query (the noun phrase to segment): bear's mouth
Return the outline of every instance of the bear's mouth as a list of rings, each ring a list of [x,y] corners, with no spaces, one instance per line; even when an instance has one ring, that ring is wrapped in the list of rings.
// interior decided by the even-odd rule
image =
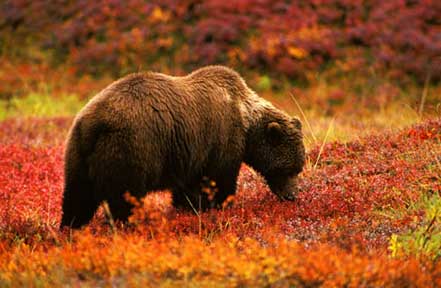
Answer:
[[[280,200],[285,201],[294,201],[298,192],[297,181],[297,176],[293,176],[291,177],[273,178],[272,181],[269,181],[269,185],[271,190]]]
[[[285,201],[294,201],[296,198],[296,193],[289,191],[282,191],[284,190],[279,191],[275,190],[277,191],[273,191],[273,192],[280,200]]]

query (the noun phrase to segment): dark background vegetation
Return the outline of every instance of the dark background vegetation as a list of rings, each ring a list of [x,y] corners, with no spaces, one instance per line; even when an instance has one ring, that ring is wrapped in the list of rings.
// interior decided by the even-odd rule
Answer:
[[[64,73],[82,77],[86,74],[98,79],[108,75],[113,78],[140,70],[152,70],[177,74],[183,74],[205,64],[223,64],[233,67],[255,79],[256,86],[274,89],[286,88],[285,84],[302,86],[314,82],[318,74],[325,73],[327,79],[340,79],[344,77],[373,78],[380,77],[402,85],[411,84],[422,85],[426,82],[437,83],[441,76],[441,1],[432,0],[415,1],[393,0],[388,1],[336,0],[284,1],[262,0],[258,1],[246,0],[231,1],[215,0],[147,1],[139,0],[57,1],[7,0],[0,3],[0,60],[5,67],[12,61],[14,69],[23,69],[24,77],[36,77],[49,68],[65,67]],[[2,73],[1,78],[0,98],[19,93],[21,83],[8,73]]]

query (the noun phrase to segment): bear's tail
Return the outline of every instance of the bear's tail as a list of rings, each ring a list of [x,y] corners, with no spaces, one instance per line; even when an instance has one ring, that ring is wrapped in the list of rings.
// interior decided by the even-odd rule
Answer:
[[[71,130],[68,140],[65,153],[65,177],[64,194],[62,208],[63,213],[61,221],[61,227],[66,227],[79,228],[89,222],[93,216],[99,204],[94,194],[94,185],[89,176],[89,168],[86,161],[87,157],[93,150],[94,143],[93,139],[83,139],[80,122],[77,122]]]

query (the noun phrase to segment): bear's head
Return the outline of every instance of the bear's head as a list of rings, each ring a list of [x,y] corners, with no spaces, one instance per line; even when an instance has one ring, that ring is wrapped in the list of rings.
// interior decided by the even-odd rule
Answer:
[[[297,184],[297,176],[302,170],[305,163],[305,148],[303,142],[302,126],[299,119],[290,117],[284,114],[271,115],[262,120],[248,135],[245,162],[259,172],[266,180],[272,192],[278,196],[281,200],[294,200],[298,191]]]

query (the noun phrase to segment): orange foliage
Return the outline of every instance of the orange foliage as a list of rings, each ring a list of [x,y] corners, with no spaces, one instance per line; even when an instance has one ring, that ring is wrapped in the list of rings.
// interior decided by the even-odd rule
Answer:
[[[74,233],[72,242],[59,246],[33,248],[24,244],[15,246],[11,249],[0,249],[0,259],[5,260],[0,263],[0,280],[18,283],[29,283],[33,279],[48,279],[45,285],[58,284],[57,273],[63,275],[70,284],[78,284],[84,281],[110,284],[121,280],[120,284],[132,286],[143,285],[153,286],[163,283],[183,284],[191,282],[230,286],[263,286],[270,285],[278,287],[298,286],[355,287],[396,287],[400,286],[429,287],[440,283],[441,264],[422,263],[415,259],[395,260],[384,254],[376,255],[362,253],[356,250],[348,251],[325,244],[317,244],[307,248],[296,242],[279,239],[265,239],[268,244],[264,246],[260,242],[250,238],[241,239],[229,234],[208,243],[194,236],[187,236],[180,239],[175,238],[148,240],[140,233],[120,234],[112,236],[95,235],[89,230]]]
[[[16,131],[12,139],[0,132],[0,285],[39,286],[80,285],[99,286],[107,285],[156,287],[160,285],[233,286],[260,286],[287,287],[291,286],[362,287],[435,287],[441,285],[441,262],[413,256],[392,259],[387,249],[390,236],[412,228],[423,215],[419,210],[407,211],[406,207],[426,191],[441,193],[439,181],[441,170],[426,168],[438,162],[433,158],[441,149],[441,120],[433,120],[393,134],[379,134],[348,143],[332,143],[325,145],[320,154],[318,147],[309,152],[309,163],[317,163],[304,171],[300,185],[301,190],[295,203],[281,202],[271,193],[256,173],[244,166],[238,184],[238,193],[224,209],[196,213],[179,211],[171,207],[171,196],[166,193],[153,193],[141,201],[127,194],[126,198],[136,206],[128,224],[114,223],[106,224],[106,218],[100,210],[89,226],[79,231],[57,231],[60,212],[62,183],[62,148],[59,141],[64,138],[70,119],[57,119],[52,126],[53,137],[47,136],[44,141],[34,141],[45,124],[37,122],[29,127],[22,122],[10,120],[0,124],[0,131]],[[377,213],[394,208],[403,215],[396,218]],[[208,180],[202,188],[212,189],[216,185]]]

